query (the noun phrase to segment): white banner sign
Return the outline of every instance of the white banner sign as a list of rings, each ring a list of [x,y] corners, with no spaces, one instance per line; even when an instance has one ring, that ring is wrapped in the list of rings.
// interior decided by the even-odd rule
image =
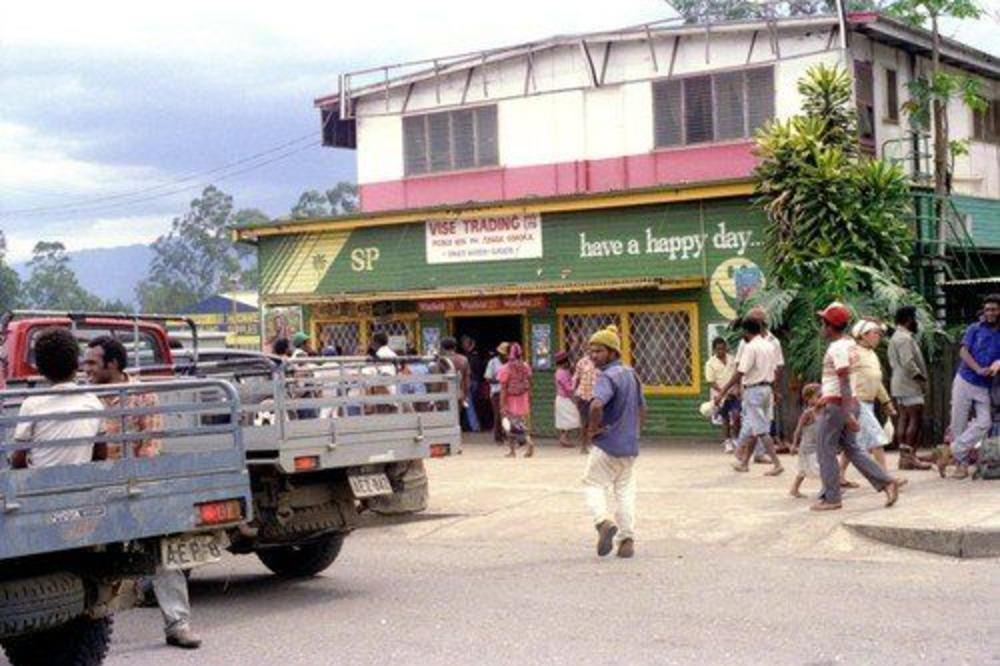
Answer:
[[[427,264],[459,263],[539,258],[543,256],[541,219],[539,213],[522,215],[518,214],[427,221],[425,227]]]

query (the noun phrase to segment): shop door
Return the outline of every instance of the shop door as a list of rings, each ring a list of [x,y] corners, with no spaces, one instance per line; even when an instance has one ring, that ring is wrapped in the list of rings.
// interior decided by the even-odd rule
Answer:
[[[517,342],[523,344],[523,317],[519,315],[500,315],[498,316],[485,316],[457,317],[453,318],[451,329],[455,338],[461,342],[462,336],[468,336],[475,340],[477,348],[487,359],[501,342]]]

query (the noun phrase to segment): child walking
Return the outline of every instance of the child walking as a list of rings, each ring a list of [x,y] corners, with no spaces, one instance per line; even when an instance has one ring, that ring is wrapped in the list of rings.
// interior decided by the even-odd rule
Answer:
[[[800,498],[805,496],[800,492],[801,485],[806,478],[819,478],[818,445],[818,431],[817,414],[821,391],[820,384],[812,383],[802,387],[802,397],[805,407],[799,419],[793,438],[793,451],[798,450],[798,472],[794,479],[789,493],[794,497]]]

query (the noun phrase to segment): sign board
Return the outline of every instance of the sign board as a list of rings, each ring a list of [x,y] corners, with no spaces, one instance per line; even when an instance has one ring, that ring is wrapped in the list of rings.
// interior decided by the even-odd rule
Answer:
[[[548,300],[546,296],[540,295],[538,296],[512,297],[491,297],[464,299],[418,301],[417,308],[419,313],[432,313],[486,311],[540,309],[548,308]]]
[[[425,240],[427,264],[465,263],[540,258],[543,254],[541,216],[536,213],[530,213],[437,220],[430,220],[425,223]]]

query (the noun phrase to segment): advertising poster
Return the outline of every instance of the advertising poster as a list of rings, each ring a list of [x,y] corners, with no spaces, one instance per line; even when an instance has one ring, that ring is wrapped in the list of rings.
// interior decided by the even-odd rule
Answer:
[[[423,354],[431,355],[435,354],[439,351],[440,343],[440,328],[433,326],[425,326],[421,328],[422,338],[422,350]]]
[[[302,306],[276,306],[263,308],[264,329],[263,344],[264,351],[270,352],[274,341],[281,337],[291,339],[295,332],[306,330]]]
[[[538,370],[549,370],[552,366],[552,326],[548,324],[536,323],[531,325],[531,338],[532,360],[534,368]]]

